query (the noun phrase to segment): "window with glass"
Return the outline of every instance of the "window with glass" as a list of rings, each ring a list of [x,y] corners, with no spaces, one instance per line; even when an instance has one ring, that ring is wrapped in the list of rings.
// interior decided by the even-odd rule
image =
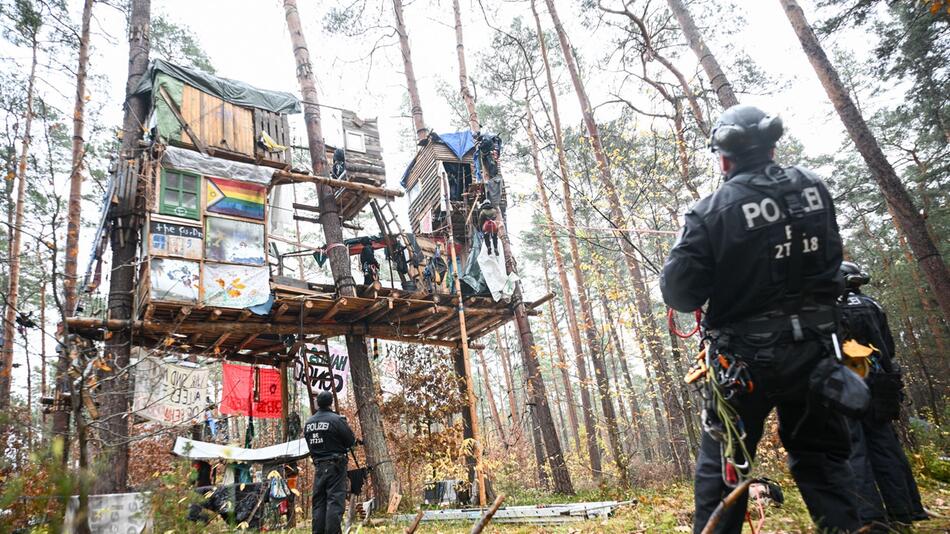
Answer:
[[[162,176],[162,183],[160,195],[160,207],[159,211],[161,214],[196,219],[200,219],[200,203],[199,199],[201,179],[199,175],[168,169],[163,169]]]

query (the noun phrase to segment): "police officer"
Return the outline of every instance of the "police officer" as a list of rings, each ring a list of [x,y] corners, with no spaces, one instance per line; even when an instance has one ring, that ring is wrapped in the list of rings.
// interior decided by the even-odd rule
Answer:
[[[736,105],[723,112],[711,134],[710,148],[718,155],[725,182],[717,191],[698,202],[686,215],[683,231],[662,269],[661,288],[665,302],[672,308],[687,313],[708,303],[704,324],[714,353],[727,355],[745,367],[751,386],[731,401],[744,427],[746,448],[752,456],[763,432],[763,423],[773,407],[777,408],[780,436],[789,456],[790,468],[814,522],[823,530],[852,531],[860,525],[848,488],[850,482],[848,425],[842,416],[808,402],[808,377],[821,360],[833,357],[830,335],[836,330],[835,303],[841,287],[838,272],[843,253],[832,200],[823,182],[810,171],[798,167],[782,168],[773,161],[774,147],[783,132],[781,119],[752,106]],[[700,532],[722,498],[729,493],[719,444],[709,432],[715,424],[704,420],[704,433],[696,467],[694,532]],[[740,532],[748,503],[743,499],[724,513],[715,532]]]
[[[866,381],[871,392],[871,408],[865,417],[851,421],[852,439],[851,467],[855,473],[858,509],[862,523],[872,525],[872,529],[891,532],[886,523],[909,524],[913,521],[927,519],[910,465],[891,422],[899,418],[903,384],[899,366],[895,360],[895,346],[885,312],[873,298],[862,293],[859,286],[869,283],[870,278],[857,264],[845,261],[841,266],[841,272],[845,280],[846,289],[839,301],[843,339],[852,339],[866,346],[873,346],[878,352],[874,354]]]
[[[317,534],[335,534],[341,532],[345,498],[347,489],[347,452],[355,443],[355,437],[345,418],[332,411],[333,395],[327,391],[321,391],[317,397],[318,411],[305,422],[304,434],[315,468],[312,499],[312,533]]]

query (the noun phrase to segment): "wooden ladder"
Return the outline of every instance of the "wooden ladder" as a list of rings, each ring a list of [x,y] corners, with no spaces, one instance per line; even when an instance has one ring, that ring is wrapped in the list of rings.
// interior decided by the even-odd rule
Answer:
[[[378,199],[371,199],[370,205],[390,256],[394,260],[398,245],[401,246],[404,254],[408,251],[408,255],[404,257],[408,266],[408,274],[397,270],[404,288],[408,279],[419,284],[419,272],[414,262],[415,251],[412,243],[404,233],[390,202],[386,201],[381,203]]]

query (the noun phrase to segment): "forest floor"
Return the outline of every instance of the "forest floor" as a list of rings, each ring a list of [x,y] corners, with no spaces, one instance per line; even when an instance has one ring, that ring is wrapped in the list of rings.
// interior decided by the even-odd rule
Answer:
[[[636,499],[637,503],[618,509],[609,519],[542,526],[491,523],[485,533],[517,534],[538,533],[557,534],[580,533],[661,533],[690,532],[692,523],[692,489],[689,482],[683,481],[659,488],[630,491],[628,499]],[[767,507],[762,533],[794,533],[815,532],[800,495],[791,478],[777,478],[785,494],[786,502],[781,508]],[[918,479],[925,508],[939,517],[916,524],[913,533],[950,532],[950,485],[921,477]],[[424,534],[468,532],[471,527],[470,523],[431,522],[422,524],[416,532]],[[403,532],[407,525],[389,523],[363,529],[373,533],[390,533]],[[518,499],[515,504],[528,504]]]

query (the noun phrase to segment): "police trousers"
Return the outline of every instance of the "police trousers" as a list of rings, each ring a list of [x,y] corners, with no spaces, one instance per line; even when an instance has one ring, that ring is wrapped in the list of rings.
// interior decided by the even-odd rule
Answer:
[[[920,495],[909,463],[891,421],[874,419],[871,415],[860,420],[850,419],[852,442],[852,455],[850,461],[856,479],[855,492],[859,515],[863,524],[894,522],[908,524],[916,520],[923,520],[928,517],[922,506]]]
[[[818,339],[795,342],[779,343],[776,335],[776,344],[758,343],[754,346],[738,342],[719,344],[720,352],[735,355],[747,363],[754,383],[754,391],[740,395],[733,400],[746,432],[745,445],[752,456],[762,435],[764,422],[774,407],[777,411],[781,441],[788,454],[789,467],[814,522],[822,532],[850,532],[858,529],[860,525],[850,488],[852,482],[849,464],[850,441],[847,423],[844,417],[808,400],[808,378],[817,361],[829,356],[830,346]],[[698,458],[694,484],[695,510],[693,531],[698,534],[702,531],[714,509],[731,490],[722,480],[722,461],[719,443],[704,431]],[[719,533],[741,533],[748,503],[745,496],[724,513],[715,531]]]
[[[347,491],[347,460],[345,456],[335,460],[325,460],[315,462],[315,469],[312,499],[312,534],[341,534],[345,500]]]

